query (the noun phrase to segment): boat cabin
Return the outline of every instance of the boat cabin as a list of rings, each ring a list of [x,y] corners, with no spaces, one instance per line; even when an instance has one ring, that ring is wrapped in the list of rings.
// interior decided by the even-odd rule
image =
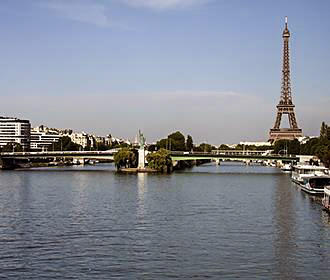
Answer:
[[[324,188],[326,187],[330,187],[330,176],[311,176],[313,177],[304,178],[303,180],[303,184],[301,184],[302,189],[307,192],[311,194],[323,194],[324,192]]]
[[[307,178],[313,176],[325,176],[329,175],[329,169],[323,166],[303,165],[297,165],[292,167],[293,168],[292,173],[292,180],[298,183],[302,184],[304,180],[304,178]]]

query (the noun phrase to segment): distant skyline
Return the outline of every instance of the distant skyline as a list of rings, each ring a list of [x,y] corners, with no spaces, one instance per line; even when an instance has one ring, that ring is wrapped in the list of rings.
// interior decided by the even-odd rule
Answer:
[[[150,143],[176,130],[192,135],[196,144],[205,141],[216,145],[244,141],[267,141],[268,132],[275,122],[276,106],[280,97],[282,57],[282,35],[285,15],[289,19],[292,93],[299,125],[305,135],[318,135],[322,120],[330,124],[330,54],[328,50],[330,43],[329,1],[285,0],[272,1],[267,0],[110,0],[2,0],[0,7],[0,96],[1,100],[0,115],[17,117],[30,120],[33,126],[44,124],[50,127],[67,128],[102,135],[111,134],[120,137],[133,139],[140,127]]]

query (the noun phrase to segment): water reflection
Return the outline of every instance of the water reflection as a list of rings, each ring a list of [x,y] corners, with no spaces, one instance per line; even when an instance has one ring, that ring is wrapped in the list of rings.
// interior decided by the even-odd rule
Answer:
[[[274,215],[275,221],[275,232],[274,248],[276,260],[276,269],[279,273],[281,279],[296,279],[296,259],[294,258],[296,249],[295,243],[296,235],[295,201],[293,197],[293,191],[287,180],[286,176],[276,176],[275,193]]]
[[[325,210],[322,210],[321,215],[321,219],[324,225],[330,228],[330,213]],[[330,247],[330,244],[329,245]]]
[[[33,233],[35,226],[35,220],[31,218],[31,214],[33,215],[35,207],[30,174],[25,174],[25,176],[18,172],[9,172],[2,175],[0,187],[1,196],[7,196],[4,198],[0,196],[0,205],[4,206],[1,210],[0,228],[1,252],[2,250],[7,258],[13,258],[14,265],[19,264],[21,268],[27,267],[31,262],[33,256],[30,249],[33,244]],[[10,270],[10,266],[7,261],[1,262],[0,258],[0,267]],[[20,259],[13,257],[19,255]]]
[[[91,188],[88,184],[88,176],[84,173],[77,172],[73,172],[72,175],[72,181],[73,181],[71,193],[70,193],[72,201],[72,212],[74,216],[78,217],[84,212],[84,208],[88,202],[88,199],[86,191],[88,187]]]
[[[137,176],[137,193],[138,197],[137,210],[137,215],[139,219],[143,220],[143,219],[145,212],[145,196],[147,192],[147,186],[146,182],[147,178],[147,174],[145,173],[138,173]]]

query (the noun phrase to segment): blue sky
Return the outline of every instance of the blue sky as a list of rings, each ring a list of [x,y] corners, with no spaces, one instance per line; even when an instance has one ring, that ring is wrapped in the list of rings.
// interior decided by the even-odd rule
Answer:
[[[289,17],[289,28],[291,32],[291,55],[292,89],[298,122],[306,135],[318,135],[321,121],[330,122],[330,51],[330,2],[326,0],[313,1],[295,0],[99,0],[0,0],[0,95],[1,101],[0,114],[30,119],[33,125],[45,124],[51,127],[68,128],[104,135],[108,133],[118,136],[133,138],[140,127],[150,141],[163,137],[172,131],[179,130],[194,137],[195,142],[207,141],[216,144],[237,142],[243,140],[267,140],[268,132],[275,120],[275,107],[280,98],[282,51],[282,33],[285,15]]]

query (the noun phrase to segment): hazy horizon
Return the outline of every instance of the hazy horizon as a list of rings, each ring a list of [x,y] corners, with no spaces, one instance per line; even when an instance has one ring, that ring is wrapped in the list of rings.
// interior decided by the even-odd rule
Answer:
[[[0,7],[1,39],[0,52],[1,58],[0,79],[1,115],[29,119],[34,127],[43,124],[49,127],[70,128],[76,131],[134,139],[138,129],[142,130],[150,143],[178,130],[186,135],[191,134],[195,143],[208,142],[216,145],[244,141],[267,141],[269,129],[274,125],[277,104],[280,97],[282,57],[282,33],[285,15],[289,17],[292,92],[298,123],[305,135],[318,135],[322,120],[330,124],[329,64],[330,56],[328,51],[330,18],[328,14],[330,3],[326,1],[275,1],[181,0],[81,0],[33,1],[3,0]]]

